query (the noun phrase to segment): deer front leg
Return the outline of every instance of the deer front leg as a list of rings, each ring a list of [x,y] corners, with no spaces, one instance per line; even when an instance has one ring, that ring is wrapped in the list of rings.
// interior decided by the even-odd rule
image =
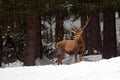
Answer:
[[[64,52],[61,52],[58,57],[58,65],[62,64],[62,60],[64,57]]]
[[[77,54],[74,55],[75,59],[76,64],[77,62]]]
[[[81,62],[82,60],[83,53],[79,53],[79,58]]]
[[[74,54],[75,60],[76,64],[77,62],[77,53],[78,55],[77,49]]]

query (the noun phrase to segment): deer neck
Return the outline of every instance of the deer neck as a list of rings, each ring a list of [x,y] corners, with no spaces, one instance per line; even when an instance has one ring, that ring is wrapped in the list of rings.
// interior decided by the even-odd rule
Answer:
[[[84,43],[83,37],[78,38],[80,39],[76,39],[77,43],[80,44]]]

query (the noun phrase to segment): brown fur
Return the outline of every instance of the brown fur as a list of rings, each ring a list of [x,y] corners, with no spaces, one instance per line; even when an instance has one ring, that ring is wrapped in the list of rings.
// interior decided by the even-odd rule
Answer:
[[[64,58],[65,54],[66,53],[70,55],[74,55],[75,59],[75,62],[77,62],[77,56],[79,53],[79,58],[81,62],[82,60],[83,53],[85,49],[85,46],[84,41],[82,35],[84,29],[87,25],[89,21],[89,19],[87,16],[87,21],[85,22],[85,26],[79,29],[79,30],[75,28],[74,24],[73,23],[72,21],[72,32],[74,33],[74,37],[73,38],[75,39],[71,40],[64,40],[57,42],[56,47],[58,51],[59,55],[58,58],[58,62],[57,60],[59,66],[60,63],[61,65],[62,63],[62,59]]]
[[[79,54],[80,62],[82,60],[82,56],[80,55],[83,55],[83,52],[85,48],[84,42],[81,38],[81,40],[77,39],[78,40],[65,40],[58,42],[56,46],[58,50],[59,54],[58,60],[58,64],[62,64],[62,60],[64,57],[65,53],[70,54],[68,55],[73,55],[74,53],[75,57],[74,55],[75,58],[76,63],[77,61],[77,57],[76,59],[77,55],[78,54]],[[80,41],[80,42],[79,43],[79,41]]]

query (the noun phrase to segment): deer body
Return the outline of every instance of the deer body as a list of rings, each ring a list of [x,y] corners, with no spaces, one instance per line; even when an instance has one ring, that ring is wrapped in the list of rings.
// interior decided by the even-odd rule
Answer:
[[[58,64],[62,64],[62,59],[64,58],[65,54],[66,53],[70,55],[74,55],[76,63],[77,61],[77,54],[79,54],[80,62],[82,59],[83,52],[85,48],[85,45],[83,39],[82,40],[78,39],[76,40],[65,40],[58,42],[56,46],[58,50],[59,54]]]
[[[58,50],[59,55],[58,58],[58,65],[61,64],[62,64],[62,59],[64,58],[65,54],[66,53],[70,55],[74,55],[75,59],[75,62],[77,62],[77,57],[78,53],[79,55],[80,62],[82,60],[82,56],[85,49],[85,46],[84,41],[82,35],[82,33],[84,29],[87,25],[89,21],[89,17],[84,27],[79,29],[76,29],[72,23],[72,32],[74,33],[74,37],[73,40],[63,40],[59,42],[58,41],[56,47]]]
[[[76,49],[80,47],[83,47],[84,50],[85,46],[83,39],[81,37],[81,40],[77,39],[79,40],[65,40],[58,42],[56,46],[58,49],[58,51],[61,47],[62,48],[64,49],[66,53],[71,54],[75,54],[73,53],[69,53],[72,52]]]

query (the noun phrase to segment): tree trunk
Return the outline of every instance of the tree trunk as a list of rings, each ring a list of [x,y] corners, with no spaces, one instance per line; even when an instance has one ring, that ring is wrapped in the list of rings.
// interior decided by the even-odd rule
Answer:
[[[57,42],[63,40],[64,35],[63,24],[63,20],[64,16],[63,15],[63,11],[60,9],[59,8],[56,12],[56,21],[55,34],[55,41]]]
[[[3,54],[3,50],[2,37],[2,26],[0,26],[0,68],[2,65],[1,66]]]
[[[105,11],[103,15],[104,24],[103,33],[103,58],[107,59],[113,57],[117,56],[117,48],[116,35],[116,31],[115,16],[115,12],[109,11]]]
[[[88,54],[94,54],[94,50],[98,50],[96,51],[101,52],[102,45],[100,33],[100,25],[99,18],[99,14],[94,14],[96,15],[92,15],[90,18],[90,21],[87,28],[85,29],[83,34],[85,42],[86,48],[87,51],[88,49]],[[86,17],[82,17],[81,20],[82,25],[83,27],[85,22],[86,18]]]
[[[120,8],[118,11],[118,18],[120,18]]]
[[[41,20],[42,22],[41,17],[39,17],[39,21],[40,25],[38,28],[38,54],[40,58],[40,59],[44,59],[43,58],[42,45],[42,39],[41,30],[42,24]]]
[[[36,53],[38,44],[37,41],[38,40],[37,33],[37,29],[39,21],[37,16],[33,15],[32,15],[28,13],[27,16],[27,37],[26,50],[24,62],[24,66],[31,66],[35,65],[35,61],[37,52]]]
[[[0,10],[0,68],[2,66],[1,63],[2,63],[3,53],[3,46],[2,35],[2,31],[3,23],[3,19],[4,19],[2,10]]]
[[[100,21],[99,17],[99,13],[94,15],[93,15],[91,20],[92,20],[91,24],[92,22],[91,26],[93,27],[92,30],[93,28],[93,33],[90,35],[93,35],[93,49],[98,51],[96,52],[98,53],[102,53],[102,45],[101,34],[100,27],[100,23],[99,19]]]
[[[89,48],[88,43],[89,45],[88,40],[88,36],[87,38],[88,31],[88,27],[86,27],[83,33],[83,37],[85,44],[85,50],[88,50],[88,46]],[[81,17],[81,26],[84,26],[85,25],[86,17]]]
[[[88,54],[91,55],[89,54],[94,54],[93,49],[93,37],[94,39],[93,32],[93,23],[92,16],[87,27],[86,28],[86,29],[83,34],[84,34],[84,38],[87,51],[88,49]],[[85,25],[86,17],[84,17],[82,21],[82,26],[84,26]],[[91,35],[92,35],[92,36],[91,37]]]
[[[93,35],[94,29],[94,25],[93,27],[94,23],[94,19],[93,21],[94,17],[92,15],[88,25],[87,30],[87,35],[88,41],[87,39],[88,43],[88,54],[94,54],[94,50],[93,52],[94,48],[94,33]]]

